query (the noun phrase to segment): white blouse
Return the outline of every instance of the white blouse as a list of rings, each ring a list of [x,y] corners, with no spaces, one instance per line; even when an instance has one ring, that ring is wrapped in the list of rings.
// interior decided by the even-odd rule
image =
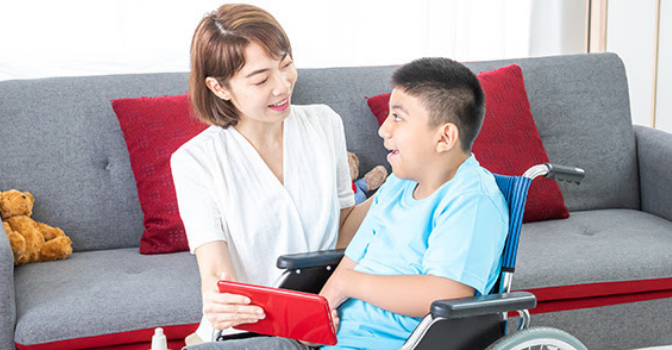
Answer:
[[[263,285],[272,285],[282,272],[275,266],[278,255],[334,248],[338,236],[340,209],[355,205],[347,159],[344,130],[341,117],[326,105],[293,106],[284,126],[283,170],[284,186],[276,177],[250,143],[234,128],[210,127],[183,145],[172,155],[171,164],[180,214],[184,224],[191,252],[203,244],[219,240],[227,242],[239,281]]]

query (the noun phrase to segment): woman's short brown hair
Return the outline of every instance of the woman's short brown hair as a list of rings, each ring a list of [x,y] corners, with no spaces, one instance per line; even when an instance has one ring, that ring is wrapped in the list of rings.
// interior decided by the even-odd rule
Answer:
[[[245,63],[244,51],[248,44],[253,42],[261,46],[269,57],[279,59],[286,55],[291,56],[291,46],[286,34],[275,18],[266,11],[254,6],[242,4],[228,4],[222,6],[202,19],[193,35],[191,49],[190,97],[196,116],[204,122],[210,125],[217,125],[225,128],[238,123],[239,111],[231,102],[220,99],[208,88],[205,82],[207,77],[215,78],[221,86],[228,87],[228,80],[244,67]]]

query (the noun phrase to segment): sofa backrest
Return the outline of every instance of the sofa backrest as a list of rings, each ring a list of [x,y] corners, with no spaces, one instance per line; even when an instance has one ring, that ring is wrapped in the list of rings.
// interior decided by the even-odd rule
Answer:
[[[139,246],[143,229],[143,216],[124,138],[110,100],[124,97],[157,96],[183,94],[187,91],[188,76],[184,73],[52,78],[0,82],[0,191],[14,188],[32,193],[36,197],[33,219],[62,228],[73,241],[73,249],[79,251]]]
[[[477,74],[512,64],[521,66],[533,116],[549,158],[551,162],[580,167],[586,170],[587,176],[580,186],[559,182],[568,210],[575,211],[605,208],[639,208],[639,185],[634,135],[630,113],[628,89],[624,66],[618,56],[609,53],[464,63]],[[344,119],[349,150],[359,155],[361,161],[360,168],[361,175],[377,164],[386,164],[386,152],[375,130],[377,125],[363,98],[390,91],[389,79],[395,67],[357,68],[314,69],[301,71],[296,89],[295,101],[310,103],[324,103],[332,107]]]
[[[141,209],[124,139],[109,100],[117,98],[184,94],[187,90],[189,76],[185,73],[148,74],[53,78],[0,82],[0,190],[15,188],[33,193],[37,199],[34,211],[34,219],[63,228],[74,239],[76,251],[138,246],[143,229]],[[629,111],[627,83],[622,62],[614,54],[599,54],[466,63],[476,73],[515,63],[522,67],[534,118],[551,161],[585,168],[588,175],[580,186],[560,184],[569,211],[605,208],[639,208],[639,192],[634,139]],[[332,107],[344,119],[348,149],[360,156],[360,174],[364,173],[377,164],[386,164],[386,152],[377,133],[377,124],[363,97],[389,92],[389,79],[395,67],[359,67],[353,68],[301,69],[293,99],[294,104],[324,103]]]
[[[535,58],[492,62],[467,63],[472,70],[479,72],[515,63],[521,66],[533,116],[549,158],[551,162],[580,167],[586,170],[585,180],[579,185],[559,182],[567,207],[571,211],[612,208],[640,209],[639,181],[634,134],[631,120],[627,80],[624,66],[618,55],[607,53]]]

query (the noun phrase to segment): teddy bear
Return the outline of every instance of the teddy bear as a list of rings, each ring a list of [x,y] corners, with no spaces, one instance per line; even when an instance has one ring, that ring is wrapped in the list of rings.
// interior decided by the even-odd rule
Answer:
[[[352,152],[348,152],[348,162],[350,170],[350,174],[353,181],[353,189],[355,192],[355,204],[359,204],[363,202],[367,199],[366,194],[368,191],[372,191],[380,187],[386,178],[388,174],[387,170],[381,165],[376,166],[366,174],[361,179],[357,179],[359,172],[359,158]]]
[[[22,192],[13,189],[0,193],[0,215],[14,255],[14,265],[20,265],[34,262],[49,261],[68,258],[72,252],[72,241],[61,229],[37,222],[31,218],[35,198],[28,192]]]

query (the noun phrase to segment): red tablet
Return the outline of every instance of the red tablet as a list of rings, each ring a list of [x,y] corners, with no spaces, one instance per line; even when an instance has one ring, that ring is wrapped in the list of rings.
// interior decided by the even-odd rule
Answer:
[[[218,281],[219,292],[243,295],[249,297],[252,305],[258,306],[264,309],[266,317],[253,324],[243,324],[233,328],[262,334],[283,337],[334,346],[337,342],[333,321],[327,300],[323,296],[290,290],[226,281]]]

